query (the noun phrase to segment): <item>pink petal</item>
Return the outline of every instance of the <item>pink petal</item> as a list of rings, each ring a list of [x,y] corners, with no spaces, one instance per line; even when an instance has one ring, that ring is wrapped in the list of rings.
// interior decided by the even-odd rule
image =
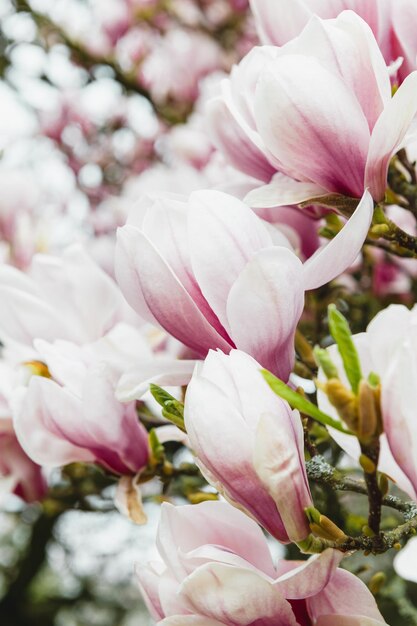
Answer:
[[[164,613],[162,609],[159,597],[159,586],[160,578],[163,572],[163,565],[158,563],[161,567],[154,568],[151,563],[150,565],[137,567],[136,572],[136,576],[139,584],[139,588],[146,606],[152,617],[155,621],[164,617]]]
[[[73,462],[95,462],[95,456],[92,452],[73,443],[61,429],[62,423],[72,430],[74,417],[82,417],[82,406],[80,400],[49,379],[33,376],[22,400],[14,411],[14,424],[17,436],[22,447],[31,458],[41,465],[50,466],[61,466]]]
[[[196,613],[205,615],[210,618],[238,626],[246,626],[252,624],[259,626],[298,626],[290,605],[279,591],[270,582],[254,571],[221,564],[208,564],[199,568],[184,581],[180,588],[180,594],[188,599],[190,606],[194,608]]]
[[[227,305],[227,311],[232,338],[238,348],[252,355],[264,367],[270,370],[284,380],[288,380],[293,365],[294,353],[293,339],[296,327],[302,312],[304,295],[301,263],[295,254],[284,248],[275,247],[263,250],[255,255],[238,277],[229,294]]]
[[[268,69],[261,74],[255,96],[255,114],[258,130],[268,149],[288,168],[298,173],[297,178],[309,180],[330,191],[358,197],[362,196],[364,188],[364,173],[369,141],[369,130],[366,118],[358,102],[341,79],[321,65],[316,59],[307,56],[286,54],[271,62]]]
[[[361,250],[366,238],[372,221],[374,207],[373,198],[366,190],[361,201],[352,216],[336,237],[326,244],[304,263],[303,269],[305,289],[315,289],[329,282],[344,272],[354,262]]]
[[[417,432],[414,407],[417,399],[416,379],[417,373],[417,365],[415,357],[415,350],[413,342],[409,340],[398,349],[392,361],[390,369],[382,378],[382,411],[384,427],[390,448],[395,460],[411,482],[415,491],[417,492],[417,465],[416,461],[417,449]],[[414,335],[415,340],[416,329],[412,328],[409,333]]]
[[[13,287],[0,285],[0,297],[1,301],[0,314],[0,336],[2,340],[13,340],[31,346],[34,338],[39,337],[52,341],[57,337],[64,338],[71,338],[71,331],[66,324],[66,320],[62,318],[56,308],[45,302],[41,298]]]
[[[378,367],[377,371],[382,374],[388,370],[392,362],[393,355],[395,351],[401,344],[406,337],[413,322],[416,317],[417,310],[411,311],[405,306],[397,304],[391,304],[373,318],[367,328],[366,332],[369,343],[369,349],[373,363]]]
[[[211,325],[215,327],[220,333],[224,332],[217,319],[201,292],[200,287],[193,273],[189,251],[188,228],[188,217],[189,207],[186,202],[177,200],[170,195],[156,197],[153,205],[147,212],[143,221],[142,232],[153,245]]]
[[[307,599],[308,610],[313,622],[321,616],[333,615],[342,616],[359,615],[374,620],[378,623],[384,622],[373,596],[365,584],[357,577],[347,571],[338,569],[329,584],[318,594]]]
[[[143,312],[143,303],[162,327],[179,340],[200,354],[204,354],[211,348],[219,348],[225,351],[230,350],[230,345],[208,322],[189,294],[149,240],[139,231],[130,227],[125,227],[121,230],[130,237],[134,229],[134,257],[123,261],[124,267],[127,260],[129,274],[133,273],[134,285],[131,279],[127,282],[122,278],[121,285],[123,291],[131,285],[134,287],[135,293],[130,302],[139,312]],[[121,271],[119,266],[118,278],[120,282]]]
[[[310,55],[319,61],[322,66],[334,74],[339,76],[352,94],[356,97],[367,120],[371,131],[384,106],[391,98],[391,87],[389,75],[384,59],[373,34],[369,26],[352,11],[346,11],[333,20],[323,20],[314,16],[298,38],[286,45],[284,49],[286,53]]]
[[[383,199],[385,192],[388,166],[391,158],[396,151],[400,149],[407,132],[417,112],[417,72],[413,72],[406,79],[386,106],[375,125],[371,137],[368,156],[366,165],[365,186],[369,188],[374,200],[379,201]]]
[[[142,239],[141,233],[138,228],[128,225],[117,230],[117,242],[115,252],[115,275],[120,288],[125,298],[132,308],[145,320],[157,325],[158,323],[148,306],[144,297],[137,269],[136,257],[138,248]]]
[[[240,171],[262,181],[268,181],[274,173],[275,169],[268,161],[264,154],[248,137],[237,122],[226,105],[223,99],[219,97],[210,101],[207,108],[208,123],[216,145],[234,167]]]
[[[164,560],[180,578],[184,574],[183,563],[178,553],[185,555],[193,552],[197,549],[207,545],[213,546],[226,553],[234,554],[270,576],[274,576],[275,571],[266,540],[259,526],[251,519],[243,513],[225,502],[207,502],[194,506],[187,505],[179,507],[175,507],[169,504],[163,504],[162,509],[157,541],[158,549]],[[240,532],[235,533],[238,527]]]
[[[305,598],[311,597],[322,591],[327,585],[334,574],[337,567],[343,558],[343,554],[335,550],[327,549],[322,553],[311,557],[297,567],[292,569],[287,573],[281,576],[275,583],[287,599],[296,600],[301,600]]]
[[[297,410],[293,415],[289,407],[285,407],[281,415],[269,413],[262,413],[257,429],[254,452],[254,464],[256,472],[262,483],[273,499],[285,526],[289,538],[294,542],[302,541],[310,534],[310,530],[304,509],[312,505],[311,496],[304,465],[303,436],[303,430],[300,416]]]
[[[72,421],[74,426],[73,432],[68,431],[68,425],[62,425],[74,442],[91,450],[96,456],[97,461],[119,474],[136,473],[143,469],[149,458],[148,436],[146,430],[138,420],[134,404],[124,405],[117,401],[114,394],[114,390],[106,371],[93,370],[86,375],[83,393],[83,414],[78,420],[75,416]]]
[[[302,0],[250,0],[250,5],[255,18],[256,27],[260,38],[263,43],[268,43],[281,46],[298,35],[307,23],[312,14],[312,12]]]
[[[129,402],[133,400],[140,400],[149,388],[151,382],[160,386],[180,386],[187,385],[191,378],[195,365],[198,361],[188,360],[181,360],[164,357],[159,357],[155,356],[150,359],[143,359],[139,365],[129,370],[121,376],[116,389],[116,397],[121,402]]]
[[[221,389],[206,378],[194,376],[187,390],[185,409],[185,423],[192,447],[199,461],[215,480],[215,486],[224,492],[227,498],[237,502],[275,536],[282,541],[287,541],[287,534],[273,500],[261,483],[253,467],[253,436],[254,426]],[[216,411],[211,410],[215,404]]]
[[[327,190],[311,182],[302,182],[292,179],[281,173],[276,173],[269,184],[261,186],[250,191],[243,200],[253,208],[268,208],[295,205],[327,194]]]
[[[241,201],[220,191],[208,191],[193,192],[190,198],[189,232],[192,266],[198,282],[205,297],[223,325],[228,331],[228,322],[226,310],[227,300],[231,287],[250,258],[261,249],[272,245],[272,241],[267,229],[260,219]],[[227,271],[224,270],[227,259]]]
[[[216,620],[209,619],[205,616],[187,615],[179,615],[170,617],[158,622],[157,626],[225,626],[224,622],[220,622]]]
[[[80,245],[73,245],[66,249],[60,258],[44,255],[36,255],[32,264],[31,273],[38,285],[45,300],[54,306],[58,303],[59,309],[64,310],[66,323],[72,330],[74,341],[92,341],[99,338],[114,324],[121,302],[120,293],[115,283],[89,256]]]

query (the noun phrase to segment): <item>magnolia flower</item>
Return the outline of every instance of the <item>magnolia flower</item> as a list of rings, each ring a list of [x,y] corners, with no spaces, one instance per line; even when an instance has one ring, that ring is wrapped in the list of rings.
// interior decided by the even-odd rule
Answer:
[[[137,474],[147,465],[149,453],[147,432],[138,420],[134,403],[125,405],[118,402],[115,398],[113,386],[106,370],[83,371],[83,381],[79,388],[62,386],[49,378],[32,376],[27,389],[20,389],[14,400],[14,426],[21,446],[34,461],[45,466],[60,466],[79,461],[97,463],[117,474]]]
[[[267,184],[249,193],[245,200],[253,207],[262,207],[301,203],[331,192],[359,198],[367,187],[377,202],[384,198],[388,165],[392,155],[409,140],[407,132],[417,111],[417,73],[410,74],[392,98],[389,72],[370,28],[359,16],[347,10],[334,20],[322,20],[314,16],[300,35],[280,48],[268,46],[253,49],[232,72],[230,78],[224,82],[222,98],[213,101],[209,112],[212,130],[219,146],[235,166]]]
[[[385,623],[370,592],[360,580],[346,571],[335,569],[342,556],[335,551],[328,550],[303,562],[281,561],[274,567],[265,538],[256,523],[225,502],[208,502],[193,506],[174,507],[163,503],[157,541],[161,561],[137,568],[141,591],[151,614],[159,626],[315,626],[372,626]]]
[[[303,541],[310,533],[305,508],[312,506],[311,497],[304,462],[304,443],[302,423],[298,411],[292,411],[288,404],[274,394],[262,377],[259,364],[247,354],[233,349],[229,356],[211,351],[203,364],[197,366],[187,390],[185,404],[185,423],[191,446],[203,473],[224,495],[255,518],[273,535],[281,541]]]
[[[410,311],[404,305],[391,305],[376,316],[369,325],[366,332],[354,335],[353,339],[360,357],[363,376],[367,377],[373,371],[381,378],[381,407],[384,432],[381,437],[381,451],[378,469],[393,478],[402,489],[417,501],[417,431],[413,407],[417,400],[416,392],[417,362],[417,306]],[[345,451],[355,458],[359,458],[360,451],[357,439],[351,436],[332,431],[332,435]],[[339,353],[335,345],[329,348],[331,357],[338,368],[340,379],[348,386]],[[335,410],[324,393],[319,390],[318,399],[320,408],[336,417]],[[318,376],[323,379],[323,373]]]
[[[147,201],[147,209],[137,225],[129,224],[118,231],[118,243],[116,251],[116,276],[127,301],[144,318],[159,325],[203,358],[211,348],[229,352],[234,346],[251,354],[265,367],[287,381],[292,368],[294,356],[293,338],[303,307],[305,290],[318,287],[338,276],[353,262],[360,250],[371,222],[373,205],[370,195],[366,192],[356,211],[346,225],[330,243],[319,250],[303,265],[282,233],[263,222],[242,202],[221,192],[201,191],[192,193],[188,203],[168,196]]]
[[[41,338],[52,341],[58,338],[80,344],[95,341],[101,337],[126,315],[124,303],[116,284],[105,273],[79,246],[72,246],[64,251],[60,257],[39,254],[35,256],[29,271],[25,273],[8,266],[0,266],[0,296],[2,304],[0,308],[0,338],[4,344],[10,342],[31,346],[34,338]]]

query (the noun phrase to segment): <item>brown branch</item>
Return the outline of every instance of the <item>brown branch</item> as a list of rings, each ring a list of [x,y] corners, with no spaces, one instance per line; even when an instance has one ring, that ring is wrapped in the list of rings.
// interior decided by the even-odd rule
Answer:
[[[366,456],[370,461],[373,468],[371,471],[366,470],[364,473],[368,496],[369,507],[368,526],[377,536],[380,531],[382,496],[378,483],[377,467],[378,465],[380,449],[379,438],[371,442],[369,445],[361,444],[361,448],[362,454]]]

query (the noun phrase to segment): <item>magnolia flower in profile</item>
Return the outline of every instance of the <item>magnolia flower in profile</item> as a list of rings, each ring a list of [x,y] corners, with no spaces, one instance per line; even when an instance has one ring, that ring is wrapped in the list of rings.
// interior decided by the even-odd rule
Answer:
[[[373,213],[373,203],[369,193],[365,193],[354,214],[336,237],[303,264],[294,252],[283,233],[258,218],[244,203],[224,193],[206,190],[192,193],[188,202],[169,196],[144,199],[140,218],[119,230],[116,254],[116,275],[122,291],[130,305],[145,319],[160,326],[190,348],[200,357],[205,357],[209,349],[219,349],[226,353],[236,347],[252,355],[259,363],[285,380],[289,377],[294,361],[294,333],[303,308],[305,291],[325,284],[345,271],[356,258],[366,237]]]
[[[162,561],[138,567],[138,576],[140,588],[150,613],[159,626],[327,626],[376,626],[385,623],[369,590],[358,578],[346,571],[336,569],[342,554],[332,550],[328,550],[305,561],[281,561],[274,566],[265,537],[255,522],[233,507],[223,502],[207,502],[197,505],[176,507],[163,503],[157,539],[157,547]]]
[[[185,423],[191,446],[203,473],[219,490],[225,497],[245,510],[279,540],[301,542],[311,533],[305,512],[312,504],[304,462],[304,440],[302,424],[298,411],[292,411],[288,404],[275,395],[262,377],[259,365],[251,356],[233,349],[228,357],[221,352],[210,351],[204,363],[197,366],[187,390],[185,402]]]
[[[380,377],[381,391],[381,407],[383,431],[381,438],[381,451],[378,469],[394,479],[397,483],[412,499],[417,501],[417,431],[414,408],[416,402],[417,356],[417,306],[410,310],[402,305],[391,305],[376,315],[368,326],[367,332],[352,336],[359,355],[364,379],[373,371]],[[356,438],[333,430],[332,435],[345,451],[353,457],[359,458],[360,454],[359,444]],[[328,350],[338,370],[340,380],[348,386],[337,346],[331,346]],[[318,398],[320,408],[329,414],[337,416],[327,396],[319,389]],[[319,379],[324,379],[324,375],[320,372]]]
[[[281,47],[266,46],[255,48],[233,69],[230,78],[223,83],[223,95],[211,103],[209,112],[211,127],[220,148],[235,166],[266,184],[247,194],[246,201],[253,207],[270,207],[288,204],[297,204],[331,193],[360,198],[367,187],[377,202],[384,198],[388,165],[391,158],[410,138],[408,132],[417,110],[417,72],[410,74],[392,97],[389,71],[371,29],[359,16],[346,10],[335,19],[325,21],[313,16],[299,36]]]
[[[138,419],[135,408],[135,403],[121,404],[116,400],[110,376],[104,369],[88,370],[85,367],[81,373],[82,381],[77,385],[62,385],[49,378],[41,376],[32,376],[27,388],[20,388],[14,399],[14,425],[20,444],[31,459],[43,466],[55,467],[74,462],[84,462],[97,463],[114,473],[122,475],[139,473],[147,464],[149,456],[148,436],[146,431]]]

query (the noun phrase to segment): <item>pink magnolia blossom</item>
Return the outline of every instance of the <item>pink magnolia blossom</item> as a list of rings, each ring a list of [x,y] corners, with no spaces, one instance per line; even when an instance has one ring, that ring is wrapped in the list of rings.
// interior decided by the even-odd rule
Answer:
[[[354,214],[337,236],[326,246],[320,249],[303,265],[282,233],[263,222],[242,202],[221,192],[201,191],[192,193],[188,202],[170,196],[146,200],[148,209],[136,225],[129,224],[118,231],[118,244],[116,252],[116,276],[126,299],[141,316],[159,325],[203,358],[211,348],[229,352],[234,346],[249,353],[263,366],[287,380],[292,368],[294,356],[293,338],[303,307],[305,290],[316,288],[338,276],[354,261],[365,239],[372,216],[373,202],[367,191]]]
[[[174,507],[168,504],[163,504],[157,540],[161,561],[138,567],[138,576],[142,593],[152,616],[159,626],[307,626],[375,626],[385,623],[370,592],[360,580],[346,571],[336,569],[341,557],[336,551],[328,550],[303,562],[281,561],[275,566],[272,561],[265,538],[256,523],[236,509],[223,502],[209,502],[193,506]]]
[[[393,478],[402,489],[417,501],[417,431],[413,407],[417,399],[415,382],[417,374],[417,306],[410,310],[402,305],[391,305],[376,316],[368,326],[367,331],[353,336],[354,341],[359,354],[364,378],[371,372],[377,373],[381,380],[381,399],[382,417],[384,432],[381,437],[381,451],[378,469]],[[342,448],[355,459],[360,457],[359,443],[355,437],[332,431],[332,435]],[[341,380],[348,385],[339,353],[335,345],[329,348],[332,359],[338,368]],[[318,391],[319,408],[336,417],[335,410],[323,392]]]
[[[64,251],[60,257],[39,254],[35,256],[28,272],[24,273],[7,266],[0,266],[0,296],[2,304],[0,308],[0,338],[5,343],[12,342],[31,346],[35,337],[52,341],[58,338],[80,344],[97,340],[113,327],[117,322],[123,320],[126,314],[126,307],[116,284],[79,246],[72,246]]]
[[[148,438],[146,431],[139,421],[135,409],[135,403],[121,404],[116,400],[112,383],[108,373],[104,370],[84,372],[84,381],[77,394],[74,388],[62,386],[50,379],[37,376],[31,378],[28,388],[21,391],[20,397],[14,399],[14,425],[20,443],[28,455],[39,464],[46,466],[60,466],[77,461],[97,463],[117,474],[136,474],[146,466],[149,456]]]
[[[287,403],[276,396],[261,376],[259,364],[247,354],[233,349],[229,356],[211,351],[203,364],[197,366],[187,390],[185,405],[185,422],[192,449],[205,476],[228,498],[255,518],[273,535],[281,541],[302,541],[311,533],[304,510],[312,505],[304,462],[304,441],[302,423],[298,411],[292,411]]]
[[[384,198],[388,165],[392,155],[410,139],[408,132],[417,110],[417,73],[410,74],[392,98],[390,76],[381,52],[369,27],[359,16],[348,10],[333,20],[322,20],[314,16],[300,35],[280,48],[269,46],[255,48],[232,71],[230,79],[224,82],[223,96],[212,102],[210,112],[211,126],[219,147],[236,167],[266,183],[248,194],[246,200],[252,207],[262,207],[295,204],[329,193],[336,193],[359,198],[367,187],[376,201]]]

